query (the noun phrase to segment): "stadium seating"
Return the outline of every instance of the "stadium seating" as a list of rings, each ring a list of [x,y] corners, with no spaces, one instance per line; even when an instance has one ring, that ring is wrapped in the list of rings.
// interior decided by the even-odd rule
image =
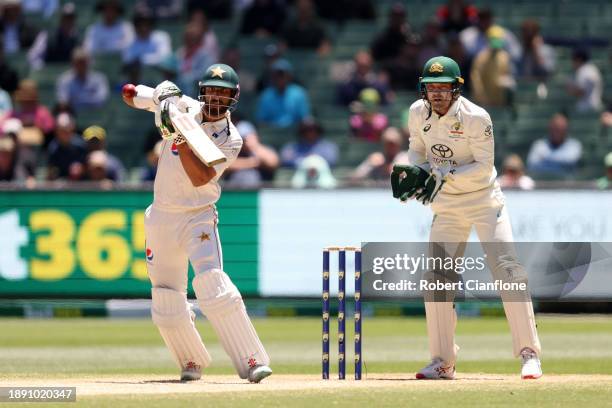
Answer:
[[[542,94],[542,85],[536,82],[519,82],[514,97],[513,109],[489,109],[494,122],[498,154],[503,155],[514,151],[524,158],[533,140],[545,136],[549,118],[556,111],[570,112],[571,135],[581,140],[585,148],[584,167],[576,177],[592,178],[601,171],[601,158],[612,146],[611,135],[602,129],[596,115],[580,116],[572,113],[572,100],[566,95],[565,84],[571,73],[571,48],[557,46],[555,50],[557,57],[557,69],[555,75],[546,83],[546,92]],[[288,50],[285,56],[295,66],[295,76],[308,90],[313,111],[324,127],[326,136],[341,146],[341,161],[334,174],[344,176],[370,152],[379,149],[379,144],[355,141],[349,137],[348,124],[349,110],[334,104],[335,85],[330,76],[332,64],[351,60],[356,51],[369,47],[374,36],[385,26],[389,7],[396,0],[380,0],[375,2],[378,17],[372,22],[349,21],[340,27],[328,21],[326,26],[333,44],[331,56],[320,57],[313,51]],[[541,25],[544,36],[597,37],[609,38],[609,22],[612,17],[612,5],[606,0],[527,1],[475,0],[474,5],[490,7],[495,13],[497,22],[515,31],[518,37],[521,21],[535,16]],[[98,111],[84,114],[78,118],[79,125],[98,124],[107,127],[109,132],[109,149],[123,160],[128,167],[141,165],[144,135],[133,129],[149,130],[151,117],[123,106],[117,91],[125,78],[121,72],[121,65],[119,56],[95,57],[93,68],[108,75],[114,93],[107,107]],[[255,75],[260,73],[264,65],[263,47],[275,41],[269,38],[240,37],[238,33],[240,18],[236,16],[232,20],[211,23],[222,46],[237,45],[241,53],[242,65]],[[69,67],[63,64],[55,64],[30,74],[38,81],[41,98],[49,107],[55,103],[55,81],[58,75]],[[409,22],[415,31],[420,31],[423,25],[433,17],[436,9],[444,0],[414,0],[406,3]],[[611,49],[592,47],[592,58],[605,76],[605,95],[609,98],[612,93]],[[415,99],[415,92],[398,92],[396,101],[387,110],[391,125],[401,127],[401,114]],[[295,129],[278,130],[262,127],[260,131],[262,141],[278,149],[287,142],[295,139]],[[94,10],[95,0],[79,1],[78,26],[84,28],[97,18]],[[169,32],[175,49],[180,45],[184,21],[161,21],[158,27]],[[244,117],[251,120],[258,95],[243,93],[239,110]],[[30,72],[25,55],[21,54],[10,60],[24,77]],[[144,69],[143,82],[153,84],[162,78],[155,69]],[[40,23],[36,16],[31,20]],[[498,166],[503,158],[498,156]]]

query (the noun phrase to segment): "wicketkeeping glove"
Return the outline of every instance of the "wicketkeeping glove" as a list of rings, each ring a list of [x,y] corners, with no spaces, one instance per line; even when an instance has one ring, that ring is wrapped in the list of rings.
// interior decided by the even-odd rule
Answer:
[[[415,198],[419,201],[426,205],[430,204],[435,198],[445,183],[448,175],[454,173],[453,169],[445,175],[440,169],[436,168],[432,168],[428,178],[426,180],[423,188],[416,194]]]
[[[426,171],[417,166],[405,165],[394,165],[391,177],[391,183],[393,195],[394,198],[399,198],[403,203],[410,198],[425,186],[425,182],[429,175]]]

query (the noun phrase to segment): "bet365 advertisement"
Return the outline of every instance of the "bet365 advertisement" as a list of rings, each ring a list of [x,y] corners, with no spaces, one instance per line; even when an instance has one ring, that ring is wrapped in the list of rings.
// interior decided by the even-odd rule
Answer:
[[[61,297],[150,297],[150,287],[146,267],[146,252],[144,230],[144,211],[153,198],[150,192],[93,192],[71,191],[61,192],[41,191],[33,192],[22,191],[18,192],[3,192],[0,197],[0,295],[6,297],[50,296]],[[219,228],[223,243],[225,265],[243,294],[257,294],[257,193],[227,192],[218,205],[221,222]]]

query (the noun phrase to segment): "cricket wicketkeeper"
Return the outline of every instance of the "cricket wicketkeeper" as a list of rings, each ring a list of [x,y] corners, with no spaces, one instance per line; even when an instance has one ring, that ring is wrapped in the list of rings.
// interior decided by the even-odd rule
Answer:
[[[414,199],[430,205],[434,214],[429,242],[453,246],[451,250],[454,256],[461,257],[471,230],[475,227],[494,277],[500,277],[506,281],[526,281],[526,273],[515,254],[511,225],[501,189],[497,182],[494,164],[494,138],[492,122],[487,112],[461,95],[462,78],[458,64],[449,57],[439,56],[431,59],[425,64],[420,82],[421,99],[411,105],[409,115],[410,148],[408,153],[410,164],[395,166],[391,178],[394,197],[403,201]],[[452,300],[436,301],[426,297],[425,304],[431,363],[416,374],[417,379],[453,379],[455,375],[455,364],[459,347],[455,343],[456,314]],[[539,357],[541,348],[537,332],[532,303],[528,293],[520,300],[502,293],[505,313],[511,330],[514,354],[522,359],[522,379],[536,379],[542,375]]]
[[[128,105],[154,112],[156,124],[164,140],[155,179],[153,204],[145,211],[146,260],[148,272],[152,285],[152,318],[181,372],[181,380],[187,381],[200,379],[202,369],[210,365],[211,359],[194,324],[195,316],[186,298],[188,261],[196,273],[192,283],[201,309],[211,324],[240,377],[251,382],[259,382],[271,374],[270,360],[248,316],[240,293],[223,268],[223,259],[217,226],[218,218],[215,204],[219,199],[221,191],[218,181],[223,172],[237,157],[242,145],[242,138],[232,123],[229,116],[239,99],[239,79],[234,69],[224,64],[214,64],[205,71],[203,80],[199,82],[199,101],[185,96],[175,84],[165,81],[157,86],[150,97],[138,96],[138,87],[125,85],[122,98]],[[215,160],[209,167],[200,157],[221,157],[221,161]],[[207,141],[196,155],[194,151],[202,140]],[[188,130],[191,140],[179,132],[179,128]]]

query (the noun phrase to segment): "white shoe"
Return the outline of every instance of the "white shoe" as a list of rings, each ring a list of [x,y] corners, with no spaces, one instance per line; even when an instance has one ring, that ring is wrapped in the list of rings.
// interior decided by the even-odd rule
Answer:
[[[521,351],[520,355],[522,363],[521,376],[522,379],[539,379],[542,375],[541,363],[537,355],[531,348],[525,348]]]
[[[181,381],[195,381],[200,379],[202,374],[201,367],[194,362],[188,362],[181,372]]]
[[[434,358],[430,364],[419,371],[416,375],[416,379],[455,379],[455,366],[447,366],[444,361],[440,358]]]
[[[249,369],[248,378],[249,382],[254,383],[258,383],[264,379],[272,374],[272,369],[265,365],[259,365]]]

